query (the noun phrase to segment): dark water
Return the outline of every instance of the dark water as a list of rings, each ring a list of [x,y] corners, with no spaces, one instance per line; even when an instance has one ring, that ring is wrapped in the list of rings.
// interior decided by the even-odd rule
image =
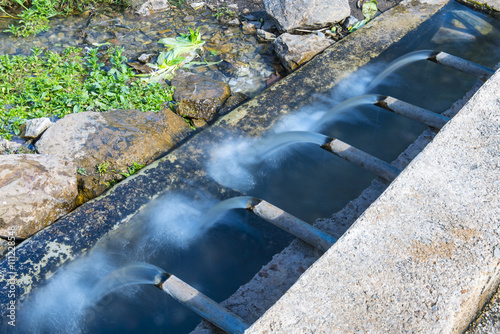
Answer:
[[[228,216],[211,224],[201,224],[203,215],[218,201],[202,191],[193,189],[190,193],[167,193],[150,203],[147,209],[137,214],[129,224],[111,233],[109,239],[101,240],[89,255],[70,264],[51,279],[46,286],[30,296],[30,302],[20,306],[18,322],[22,327],[19,332],[67,333],[187,333],[201,320],[154,286],[133,286],[112,293],[96,304],[89,303],[87,297],[100,279],[116,269],[133,262],[145,262],[153,264],[175,275],[217,301],[222,301],[248,280],[290,241],[290,237],[243,210],[235,210]],[[462,6],[452,3],[432,21],[383,54],[380,58],[342,83],[320,104],[306,108],[293,118],[283,120],[283,130],[304,130],[304,117],[313,120],[306,128],[340,139],[387,161],[393,160],[424,130],[425,126],[375,107],[360,107],[340,115],[337,121],[324,129],[313,121],[340,102],[353,96],[369,93],[390,95],[400,99],[437,112],[445,111],[475,83],[476,79],[427,61],[411,64],[368,92],[363,89],[375,75],[392,61],[405,53],[421,49],[442,50],[493,68],[500,59],[499,22],[478,13],[473,14],[495,26],[493,30],[484,35],[468,26],[467,32],[474,36],[474,40],[434,38],[441,27],[460,25],[453,10],[471,11]],[[373,175],[338,158],[312,144],[302,144],[286,150],[285,154],[270,158],[245,171],[253,181],[242,185],[248,195],[262,198],[310,222],[316,218],[329,216],[359,194],[374,179]]]

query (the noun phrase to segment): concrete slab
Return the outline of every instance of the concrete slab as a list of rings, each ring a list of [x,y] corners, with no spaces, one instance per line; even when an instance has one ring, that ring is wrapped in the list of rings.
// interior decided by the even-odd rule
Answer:
[[[293,287],[245,333],[462,333],[496,289],[500,280],[500,158],[498,151],[500,141],[500,70],[489,80],[387,189],[325,255],[303,274]]]

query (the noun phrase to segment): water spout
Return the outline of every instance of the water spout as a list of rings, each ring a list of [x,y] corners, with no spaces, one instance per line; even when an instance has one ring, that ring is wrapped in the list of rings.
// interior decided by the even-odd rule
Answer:
[[[252,153],[262,159],[275,153],[279,150],[285,147],[293,144],[302,143],[311,143],[319,145],[324,144],[325,136],[321,134],[313,132],[301,131],[289,131],[275,134],[269,137],[263,139],[252,147],[253,152]]]
[[[389,96],[372,94],[368,94],[349,99],[339,104],[320,119],[319,122],[328,122],[337,112],[360,105],[367,104],[372,104],[387,110],[420,122],[429,126],[440,129],[449,121],[449,118],[419,107]]]
[[[335,138],[331,138],[319,133],[298,131],[290,131],[277,134],[267,138],[264,142],[271,147],[264,151],[267,154],[285,146],[299,142],[313,143],[318,145],[322,148],[344,159],[370,171],[391,182],[400,172],[397,168],[371,155]]]
[[[151,264],[145,263],[135,263],[137,264],[128,265],[113,272],[98,282],[94,288],[91,296],[96,303],[105,296],[113,291],[118,290],[127,286],[142,284],[151,285],[155,285],[163,279],[163,270],[160,268]]]
[[[113,272],[98,283],[94,290],[94,297],[97,297],[96,301],[112,291],[131,285],[142,284],[155,285],[185,306],[205,319],[216,326],[229,333],[242,334],[249,326],[243,320],[200,292],[195,289],[173,275],[165,272],[160,268],[151,264],[145,263],[138,263],[126,266]]]
[[[216,220],[226,213],[228,211],[234,209],[246,209],[251,206],[254,201],[259,201],[253,197],[249,196],[237,196],[239,197],[234,197],[220,202],[211,208],[205,215],[203,220],[207,222],[211,222]]]
[[[381,82],[388,76],[397,70],[411,63],[422,60],[428,60],[453,69],[475,76],[484,81],[485,81],[495,72],[488,68],[470,61],[454,56],[444,52],[429,50],[421,50],[419,51],[412,52],[395,60],[392,64],[372,81],[367,88],[367,90],[371,90]]]
[[[435,51],[431,50],[418,50],[420,51],[415,51],[407,54],[399,58],[392,62],[390,66],[381,73],[368,85],[367,90],[368,91],[372,89],[379,84],[388,76],[397,70],[410,64],[417,61],[424,60],[431,56]]]
[[[358,106],[370,104],[375,104],[381,97],[380,95],[372,94],[363,95],[348,99],[338,104],[333,108],[327,112],[319,119],[318,124],[323,125],[329,123],[334,119],[337,114],[343,111],[354,108]]]

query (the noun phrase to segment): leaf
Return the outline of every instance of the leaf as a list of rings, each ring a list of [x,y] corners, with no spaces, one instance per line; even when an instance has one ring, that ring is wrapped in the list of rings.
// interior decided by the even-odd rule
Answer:
[[[222,60],[218,61],[212,62],[202,61],[204,62],[195,62],[193,61],[189,63],[182,66],[182,68],[184,68],[199,67],[209,66],[218,64],[222,62]]]
[[[351,33],[363,27],[368,21],[366,19],[356,22],[355,24],[348,28],[348,31]]]
[[[378,10],[377,5],[377,1],[375,0],[371,0],[366,2],[362,5],[362,12],[364,16],[367,21],[371,20],[377,13]]]

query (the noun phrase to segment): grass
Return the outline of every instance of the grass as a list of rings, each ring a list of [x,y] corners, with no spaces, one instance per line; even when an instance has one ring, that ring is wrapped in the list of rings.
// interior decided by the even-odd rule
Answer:
[[[134,161],[132,165],[128,167],[128,170],[126,171],[121,170],[120,174],[126,178],[131,176],[132,175],[133,175],[138,171],[144,167],[146,166],[142,164],[140,164]]]
[[[88,54],[84,54],[82,50],[77,48],[68,48],[62,54],[51,52],[42,53],[40,49],[33,49],[31,56],[9,55],[0,55],[0,136],[10,140],[13,135],[18,135],[20,126],[28,119],[54,116],[60,119],[67,114],[83,111],[106,111],[112,109],[138,109],[142,111],[158,111],[162,109],[165,103],[172,100],[173,88],[159,83],[149,83],[137,79],[131,68],[125,64],[126,58],[122,55],[123,49],[119,48],[108,49],[106,56],[110,58],[109,70],[105,70],[105,65],[100,59],[100,55],[98,49],[92,49]]]
[[[129,0],[64,0],[60,1],[56,0],[0,0],[0,10],[6,16],[19,19],[18,24],[9,26],[5,32],[9,32],[16,36],[21,36],[25,37],[45,31],[50,28],[49,23],[49,18],[59,15],[67,15],[76,11],[83,11],[92,7],[98,4],[108,4],[124,6],[129,6]]]
[[[237,17],[236,13],[228,8],[227,5],[222,5],[222,6],[218,8],[216,12],[211,15],[216,18],[218,20],[222,17],[226,19],[231,19]]]

